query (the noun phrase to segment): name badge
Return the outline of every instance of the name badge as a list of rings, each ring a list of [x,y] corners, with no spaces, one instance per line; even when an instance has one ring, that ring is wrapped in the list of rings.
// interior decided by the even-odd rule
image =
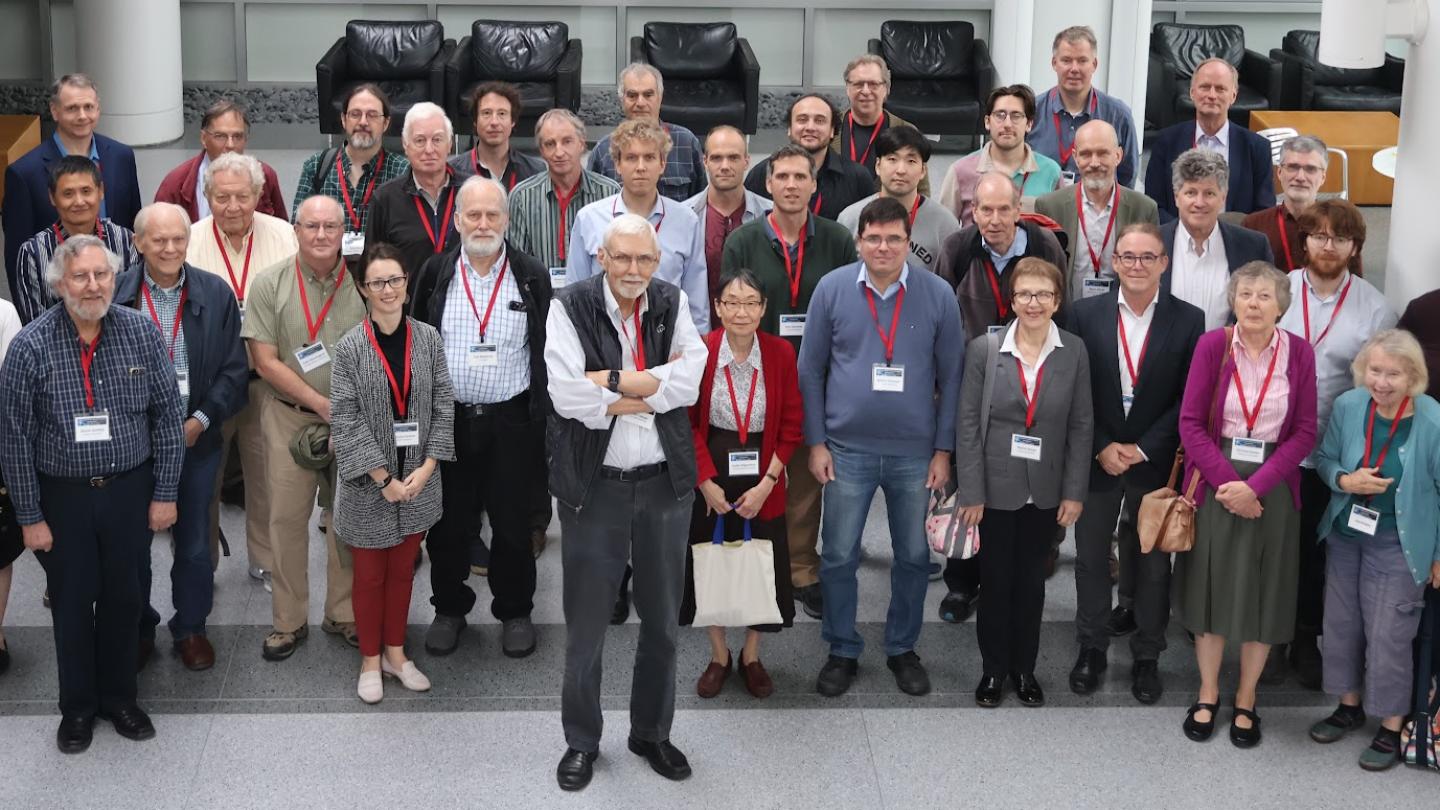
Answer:
[[[728,456],[729,475],[733,477],[738,476],[760,476],[760,452],[756,450],[742,450],[740,451],[729,451]]]
[[[987,327],[987,335],[1003,333],[1006,328],[1006,325],[992,325]]]
[[[560,288],[566,286],[567,282],[567,267],[549,267],[549,275],[552,288]]]
[[[419,426],[418,422],[400,422],[393,425],[394,438],[396,447],[411,447],[419,445]]]
[[[302,371],[308,373],[329,363],[330,357],[323,343],[317,341],[316,343],[304,346],[293,353]]]
[[[1069,171],[1062,171],[1060,175],[1059,187],[1065,187],[1072,186],[1075,184],[1077,177],[1075,172]]]
[[[1109,292],[1111,288],[1112,279],[1108,278],[1101,278],[1087,277],[1082,280],[1082,298],[1088,298],[1103,295]]]
[[[628,414],[621,417],[621,421],[645,430],[654,430],[654,413],[640,413],[638,414]]]
[[[179,393],[182,400],[189,398],[190,393],[189,376],[189,372],[177,372],[176,376]]]
[[[342,235],[342,254],[345,256],[358,256],[364,253],[365,239],[363,232],[347,231]]]
[[[1042,456],[1042,444],[1043,440],[1039,437],[1032,436],[1025,434],[1012,434],[1011,457],[1032,461],[1040,461]]]
[[[1122,406],[1125,414],[1127,417],[1133,404],[1134,399],[1133,395],[1126,395],[1122,394]]]
[[[246,311],[245,301],[241,300],[237,300],[237,306],[240,323],[243,325]]]
[[[1252,463],[1263,463],[1265,442],[1250,438],[1237,438],[1232,439],[1232,445],[1231,460]]]
[[[904,366],[888,365],[878,363],[872,366],[872,390],[879,392],[904,392]]]
[[[490,343],[469,344],[466,353],[466,361],[467,367],[473,368],[498,366],[498,344]]]
[[[1349,528],[1359,531],[1367,535],[1373,536],[1377,531],[1380,512],[1356,504],[1351,507],[1348,523]]]
[[[779,333],[781,337],[803,337],[805,328],[806,318],[806,314],[781,314],[779,317]]]
[[[75,440],[78,443],[85,443],[111,440],[110,424],[108,413],[101,412],[76,415],[73,420]]]

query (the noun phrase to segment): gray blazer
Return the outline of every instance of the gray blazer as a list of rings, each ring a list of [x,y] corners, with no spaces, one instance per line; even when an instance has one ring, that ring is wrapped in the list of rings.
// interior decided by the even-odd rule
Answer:
[[[433,327],[407,316],[411,332],[411,387],[407,404],[407,418],[419,422],[419,446],[407,450],[404,470],[397,470],[397,454],[393,437],[393,413],[388,379],[380,359],[366,335],[363,322],[348,332],[334,347],[331,401],[331,426],[336,465],[336,485],[333,518],[337,535],[348,545],[359,548],[388,548],[399,544],[405,535],[426,531],[438,521],[442,512],[442,481],[438,467],[415,500],[398,504],[388,503],[367,473],[382,466],[398,477],[409,476],[428,456],[439,461],[454,461],[454,396],[439,334]]]
[[[1024,433],[1026,405],[1020,389],[1016,358],[1001,352],[994,360],[991,404],[983,450],[980,425],[986,368],[990,361],[986,335],[980,335],[968,344],[957,422],[955,459],[957,468],[958,503],[1007,510],[1021,509],[1030,498],[1039,509],[1057,508],[1061,499],[1083,502],[1087,497],[1094,427],[1088,354],[1080,337],[1060,329],[1061,344],[1044,361],[1035,421],[1029,435],[1042,438],[1042,460],[1035,462],[1011,457],[1011,434]]]

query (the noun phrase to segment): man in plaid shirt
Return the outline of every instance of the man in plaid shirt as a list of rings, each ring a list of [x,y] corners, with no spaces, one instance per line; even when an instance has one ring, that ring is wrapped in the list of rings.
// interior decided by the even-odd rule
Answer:
[[[663,92],[663,80],[657,68],[643,63],[632,63],[621,72],[617,91],[626,120],[645,119],[657,122],[669,134],[672,145],[658,188],[661,195],[682,202],[704,190],[707,182],[703,161],[702,144],[692,132],[683,126],[658,122]],[[621,179],[610,152],[611,136],[606,135],[591,152],[586,169],[617,181]]]

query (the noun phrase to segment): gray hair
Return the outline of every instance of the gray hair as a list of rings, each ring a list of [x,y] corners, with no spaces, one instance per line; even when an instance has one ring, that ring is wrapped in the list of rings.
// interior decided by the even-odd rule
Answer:
[[[61,76],[52,83],[50,91],[49,104],[54,105],[58,104],[61,90],[65,87],[70,87],[80,89],[87,89],[95,92],[98,100],[99,94],[98,87],[88,75],[83,73],[69,73]]]
[[[1021,187],[1015,183],[1013,177],[1004,172],[996,170],[992,170],[983,173],[977,179],[975,185],[975,194],[978,196],[979,187],[984,183],[987,178],[998,180],[1003,180],[1011,190],[1012,194],[1012,203],[1018,210],[1021,204],[1022,194]]]
[[[847,83],[850,75],[853,70],[862,65],[873,65],[880,69],[882,80],[888,89],[891,85],[891,73],[884,59],[878,55],[866,53],[856,57],[849,62],[844,69],[843,78]]]
[[[1406,367],[1410,382],[1407,394],[1414,399],[1427,391],[1429,381],[1428,372],[1423,350],[1412,332],[1392,327],[1374,334],[1361,348],[1352,362],[1352,374],[1355,387],[1365,387],[1365,374],[1371,351],[1377,350],[1390,357],[1400,361]]]
[[[183,223],[187,232],[192,224],[186,210],[181,206],[167,202],[156,202],[141,208],[135,217],[133,233],[136,238],[144,236],[151,217],[158,213],[168,212],[178,216]]]
[[[608,251],[613,238],[617,236],[648,236],[658,251],[658,238],[654,226],[645,218],[632,213],[626,213],[612,220],[605,229],[601,247]]]
[[[1238,286],[1243,281],[1269,281],[1274,285],[1277,304],[1281,317],[1288,309],[1292,300],[1289,280],[1286,274],[1270,263],[1262,260],[1247,262],[1230,274],[1227,284],[1226,295],[1229,308],[1233,313]]]
[[[537,119],[535,129],[535,136],[538,142],[542,128],[553,121],[559,121],[570,125],[575,131],[581,141],[587,141],[585,121],[568,109],[556,107],[546,111]]]
[[[58,292],[58,286],[74,259],[87,249],[98,248],[103,252],[113,274],[118,275],[122,269],[121,258],[109,250],[101,239],[92,235],[85,234],[70,237],[58,246],[45,270],[45,282],[52,291]]]
[[[439,117],[444,121],[447,141],[453,140],[454,134],[453,126],[444,109],[433,102],[424,101],[414,104],[406,113],[402,127],[402,140],[408,142],[414,124],[432,117]]]
[[[1071,44],[1075,44],[1082,41],[1088,43],[1093,53],[1098,54],[1098,41],[1093,29],[1089,26],[1082,25],[1068,27],[1058,32],[1052,43],[1052,55],[1058,51],[1059,45],[1063,42]]]
[[[505,186],[497,180],[479,175],[472,175],[463,182],[459,188],[457,194],[460,204],[455,211],[455,216],[459,217],[467,194],[488,186],[498,193],[502,210],[509,212],[508,205],[509,197]]]
[[[1285,153],[1305,154],[1318,153],[1322,159],[1322,166],[1328,169],[1328,146],[1319,138],[1312,135],[1297,135],[1282,142],[1281,149],[1282,158]]]
[[[1228,192],[1230,169],[1228,162],[1224,156],[1208,149],[1192,148],[1180,154],[1172,164],[1172,190],[1177,194],[1186,182],[1198,182],[1213,178],[1222,193]]]
[[[204,175],[203,191],[207,199],[212,188],[215,176],[224,172],[232,172],[248,177],[254,194],[259,197],[264,187],[265,181],[264,173],[260,161],[252,156],[232,152],[224,154],[209,162]]]
[[[638,62],[632,62],[621,71],[617,78],[617,97],[623,100],[624,94],[624,82],[626,77],[638,73],[644,73],[655,80],[657,96],[663,98],[664,92],[663,78],[659,70],[650,64]]]

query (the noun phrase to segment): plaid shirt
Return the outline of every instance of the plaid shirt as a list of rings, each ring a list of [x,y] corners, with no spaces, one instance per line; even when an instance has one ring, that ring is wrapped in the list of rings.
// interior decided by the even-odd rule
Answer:
[[[318,194],[331,197],[345,205],[345,192],[348,192],[353,210],[359,218],[359,227],[346,212],[345,230],[363,233],[369,210],[368,191],[379,165],[379,176],[374,181],[374,190],[391,180],[408,174],[411,168],[403,153],[386,152],[383,148],[362,168],[359,182],[352,187],[347,180],[352,166],[347,150],[342,148],[337,150],[343,171],[338,171],[331,163],[318,189],[314,185],[317,174],[321,171],[320,162],[330,150],[325,150],[311,156],[303,164],[291,212],[292,224],[301,204],[306,198]]]
[[[22,526],[43,521],[37,475],[64,478],[85,478],[123,473],[153,458],[155,463],[154,501],[175,502],[183,455],[182,405],[165,344],[149,318],[126,307],[113,305],[104,317],[91,372],[95,410],[108,413],[111,440],[76,443],[74,417],[90,412],[83,380],[78,331],[64,306],[45,311],[14,339],[0,374],[0,461]]]
[[[509,197],[510,220],[506,239],[517,249],[537,259],[547,268],[564,266],[570,231],[580,210],[589,204],[621,192],[620,185],[612,179],[590,171],[582,171],[579,189],[570,201],[565,214],[565,227],[561,229],[559,205],[553,181],[548,171],[543,171],[518,184]]]
[[[440,332],[456,401],[467,404],[494,404],[513,398],[530,387],[530,359],[526,312],[511,307],[522,300],[513,271],[508,268],[504,251],[483,279],[471,266],[468,257],[462,249],[457,260],[456,276],[450,283],[442,315]],[[502,266],[507,269],[490,316],[484,341],[498,345],[498,364],[493,366],[471,367],[468,363],[468,346],[479,342],[479,323],[467,293],[464,279],[468,278],[474,306],[483,318],[492,296],[496,296],[495,281]]]
[[[12,292],[15,304],[22,322],[28,324],[59,301],[45,281],[45,271],[58,247],[68,236],[58,222],[39,232],[20,246],[16,262],[16,288]],[[128,267],[139,259],[132,242],[133,236],[130,230],[102,217],[97,223],[98,234],[110,251],[120,257],[122,267]]]
[[[670,136],[672,143],[665,169],[658,182],[659,191],[664,197],[683,202],[706,188],[708,180],[703,163],[703,146],[692,132],[683,126],[672,124],[661,124]],[[596,145],[590,154],[586,168],[616,181],[620,178],[610,154],[611,135],[606,135]]]

